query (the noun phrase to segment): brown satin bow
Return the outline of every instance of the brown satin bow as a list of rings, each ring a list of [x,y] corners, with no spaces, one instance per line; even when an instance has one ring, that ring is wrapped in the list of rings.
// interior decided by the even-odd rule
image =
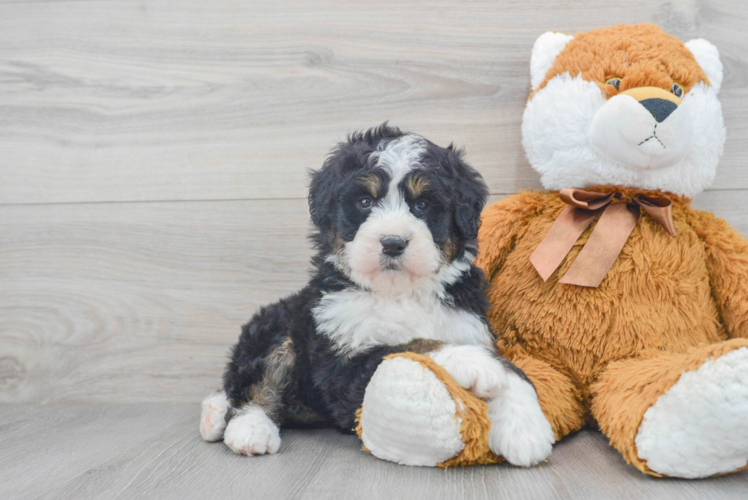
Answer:
[[[639,219],[640,207],[672,236],[676,235],[672,213],[672,201],[664,197],[649,197],[642,195],[635,196],[631,203],[613,202],[621,199],[621,194],[613,192],[608,194],[577,189],[562,189],[559,194],[562,199],[568,206],[563,210],[530,258],[531,262],[545,282],[561,264],[579,237],[598,215],[603,213],[584,247],[559,283],[596,288],[602,281],[614,263]]]

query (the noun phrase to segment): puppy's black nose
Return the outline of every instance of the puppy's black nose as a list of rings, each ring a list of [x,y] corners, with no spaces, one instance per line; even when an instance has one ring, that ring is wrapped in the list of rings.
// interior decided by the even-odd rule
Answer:
[[[640,104],[651,113],[658,123],[663,121],[678,107],[676,103],[665,99],[657,98],[650,98],[640,101]]]
[[[404,251],[407,246],[407,241],[399,237],[395,236],[385,236],[380,241],[382,245],[382,252],[386,255],[391,257],[395,257],[401,255]]]

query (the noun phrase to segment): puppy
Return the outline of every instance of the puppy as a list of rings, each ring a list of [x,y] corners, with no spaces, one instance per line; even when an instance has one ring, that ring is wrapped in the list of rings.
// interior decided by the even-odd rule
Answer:
[[[480,214],[489,193],[479,173],[463,162],[461,153],[450,146],[444,149],[415,134],[408,134],[386,125],[353,135],[331,152],[321,169],[312,173],[308,205],[316,230],[312,236],[317,251],[309,284],[298,293],[260,310],[243,328],[225,372],[223,389],[203,400],[200,432],[205,441],[223,440],[236,454],[255,455],[278,452],[280,445],[279,427],[330,426],[352,433],[368,382],[385,355],[406,351],[427,354],[450,373],[456,382],[487,401],[494,427],[488,440],[493,451],[518,465],[531,465],[549,456],[554,437],[539,407],[534,388],[521,371],[498,355],[486,316],[488,307],[482,272],[474,266]]]

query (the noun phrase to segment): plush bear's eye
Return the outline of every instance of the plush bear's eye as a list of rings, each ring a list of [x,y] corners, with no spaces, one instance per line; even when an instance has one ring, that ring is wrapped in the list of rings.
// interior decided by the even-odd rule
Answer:
[[[611,77],[613,78],[609,78],[606,82],[606,85],[610,85],[614,86],[616,90],[619,90],[621,79],[617,77]]]
[[[683,88],[679,85],[674,83],[671,87],[671,91],[676,97],[681,98],[683,95]]]

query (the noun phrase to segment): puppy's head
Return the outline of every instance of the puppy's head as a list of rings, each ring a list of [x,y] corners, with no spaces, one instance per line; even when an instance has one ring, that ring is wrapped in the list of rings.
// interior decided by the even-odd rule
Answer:
[[[353,135],[330,154],[321,169],[312,173],[309,202],[312,219],[318,229],[317,244],[324,258],[360,286],[384,292],[413,289],[428,283],[454,281],[463,271],[468,269],[475,256],[480,213],[486,201],[488,191],[479,173],[463,162],[461,153],[452,147],[442,148],[415,134],[408,134],[385,124],[380,127]]]

